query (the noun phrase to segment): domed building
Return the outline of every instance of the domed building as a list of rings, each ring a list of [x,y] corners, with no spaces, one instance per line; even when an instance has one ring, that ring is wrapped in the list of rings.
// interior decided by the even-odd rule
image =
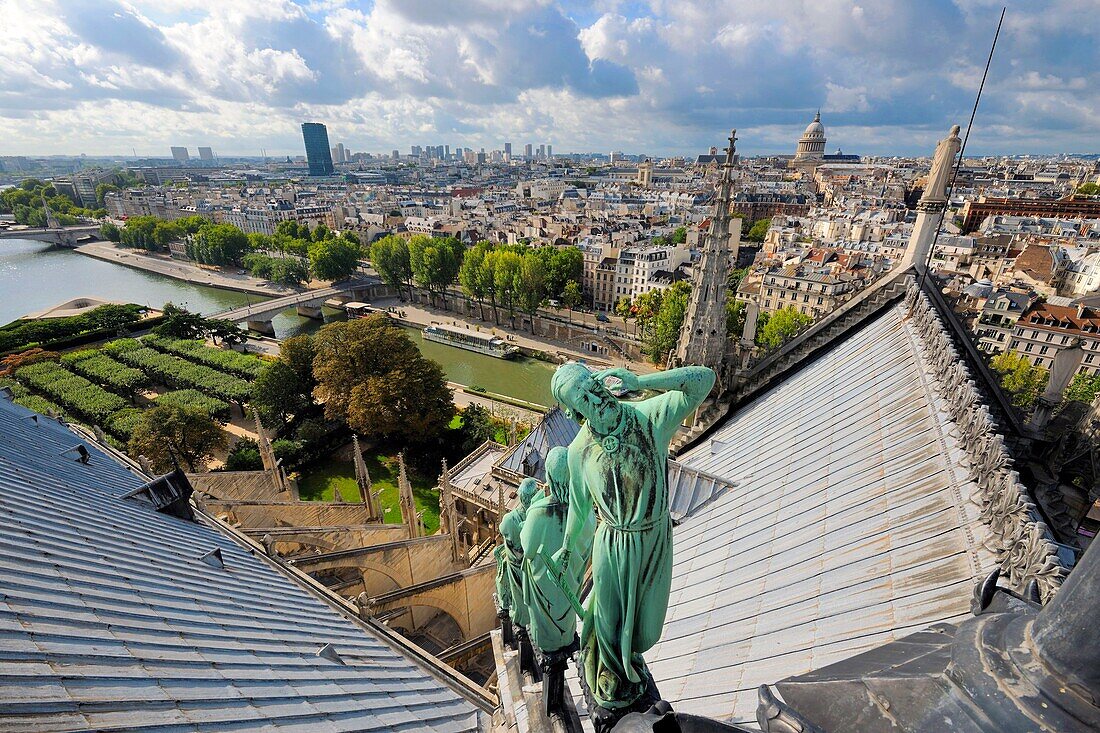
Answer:
[[[794,160],[798,162],[805,161],[819,161],[824,159],[826,146],[826,139],[825,130],[820,117],[820,111],[818,111],[813,120],[806,128],[798,142]]]

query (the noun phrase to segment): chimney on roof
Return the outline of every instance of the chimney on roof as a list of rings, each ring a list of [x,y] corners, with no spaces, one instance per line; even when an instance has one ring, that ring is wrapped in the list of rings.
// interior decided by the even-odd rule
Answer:
[[[1077,303],[1077,317],[1082,318],[1086,317],[1087,309],[1086,305],[1083,303]]]

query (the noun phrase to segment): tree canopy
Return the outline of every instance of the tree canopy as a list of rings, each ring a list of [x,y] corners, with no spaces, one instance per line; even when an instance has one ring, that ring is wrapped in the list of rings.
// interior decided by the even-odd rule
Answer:
[[[389,235],[374,242],[370,249],[370,258],[371,264],[385,283],[397,289],[411,286],[413,275],[408,244],[405,239],[393,235]]]
[[[441,367],[421,354],[409,337],[384,314],[375,314],[366,318],[326,325],[312,338],[316,352],[313,371],[317,384],[313,394],[324,404],[326,418],[344,420],[356,432],[373,439],[387,438],[409,443],[422,443],[437,438],[448,425],[454,414],[454,404]]]
[[[776,311],[761,325],[757,334],[757,343],[766,348],[777,348],[794,336],[802,328],[813,322],[812,317],[789,306]]]
[[[759,242],[763,242],[771,223],[770,219],[762,219],[755,221],[749,231],[743,237],[746,241]]]
[[[1026,409],[1032,406],[1044,388],[1049,374],[1046,369],[1033,365],[1025,355],[1012,351],[1007,351],[993,357],[990,362],[991,368],[999,374],[1001,386],[1011,397],[1012,405]]]
[[[345,279],[354,274],[358,267],[361,250],[359,243],[352,243],[343,238],[323,238],[309,245],[309,253],[310,267],[317,278],[332,281]]]
[[[225,448],[227,444],[227,435],[212,417],[197,409],[163,405],[159,405],[144,412],[130,439],[128,448],[131,455],[143,455],[149,460],[154,470],[160,473],[171,471],[179,462],[189,471],[193,472],[200,469],[217,451]]]

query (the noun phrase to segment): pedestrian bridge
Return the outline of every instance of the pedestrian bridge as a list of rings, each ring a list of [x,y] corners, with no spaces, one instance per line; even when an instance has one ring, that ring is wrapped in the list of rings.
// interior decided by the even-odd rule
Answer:
[[[0,229],[0,239],[23,239],[46,242],[67,247],[75,247],[79,245],[99,238],[100,225],[96,224],[65,227],[28,228],[24,229]]]
[[[344,297],[349,301],[359,299],[371,300],[393,294],[391,289],[376,278],[365,277],[334,284],[328,287],[296,293],[253,304],[232,309],[211,315],[211,318],[224,319],[236,322],[245,322],[249,330],[269,335],[274,335],[272,320],[279,313],[290,308],[296,308],[299,315],[323,321],[322,307],[326,300]]]

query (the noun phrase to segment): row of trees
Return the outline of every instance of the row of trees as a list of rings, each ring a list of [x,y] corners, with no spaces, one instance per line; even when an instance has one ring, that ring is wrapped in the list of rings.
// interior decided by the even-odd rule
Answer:
[[[580,279],[583,267],[583,256],[578,249],[571,247],[560,248],[547,245],[535,248],[519,245],[501,245],[482,240],[467,250],[455,237],[433,238],[426,235],[415,235],[408,240],[391,234],[375,242],[370,249],[371,264],[386,283],[396,288],[410,290],[414,284],[427,290],[433,301],[438,297],[447,308],[447,290],[457,282],[466,296],[478,301],[481,318],[485,320],[485,304],[490,306],[495,324],[500,324],[499,308],[506,308],[513,325],[516,309],[532,315],[550,299],[560,300],[573,309],[581,304]]]
[[[220,266],[242,266],[250,270],[252,274],[286,286],[297,286],[309,279],[310,273],[321,280],[339,280],[353,275],[364,252],[358,237],[348,230],[338,236],[322,224],[311,230],[307,225],[292,221],[279,222],[274,235],[256,233],[246,234],[237,227],[226,223],[215,223],[201,216],[192,216],[169,221],[152,216],[130,217],[122,228],[106,221],[100,228],[104,238],[127,247],[158,251],[166,249],[171,242],[187,239],[186,249],[188,256],[199,263]]]
[[[0,213],[12,214],[17,223],[34,227],[44,227],[48,224],[46,208],[51,211],[61,225],[73,225],[79,223],[80,218],[103,218],[107,213],[105,209],[89,209],[81,207],[77,202],[65,195],[59,193],[51,183],[32,178],[23,180],[20,186],[10,188],[0,192]]]

